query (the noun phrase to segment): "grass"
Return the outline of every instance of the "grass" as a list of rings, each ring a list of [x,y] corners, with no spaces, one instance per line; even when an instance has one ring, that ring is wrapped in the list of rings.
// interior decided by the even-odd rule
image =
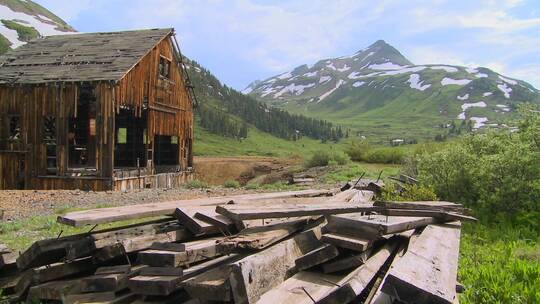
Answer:
[[[518,228],[508,225],[501,225],[494,227],[478,224],[464,224],[462,232],[459,273],[459,280],[466,288],[466,292],[460,296],[460,303],[540,303],[540,239],[539,234],[528,229]]]
[[[248,137],[241,141],[235,139],[222,137],[208,132],[202,128],[196,126],[195,131],[195,137],[194,154],[198,156],[241,156],[245,155],[250,156],[289,157],[300,155],[307,155],[319,150],[331,152],[338,151],[342,152],[345,146],[341,143],[325,143],[305,137],[297,141],[291,141],[278,138],[254,128],[249,128]]]
[[[10,50],[11,43],[6,37],[1,34],[0,35],[0,54],[6,53],[6,52]]]

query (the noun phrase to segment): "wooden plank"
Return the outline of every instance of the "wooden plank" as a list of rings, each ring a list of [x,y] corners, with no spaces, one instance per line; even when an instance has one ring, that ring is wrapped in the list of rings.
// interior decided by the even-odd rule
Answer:
[[[338,284],[343,277],[344,276],[330,275],[307,271],[301,271],[292,276],[276,287],[263,294],[256,303],[259,304],[311,304],[321,298]]]
[[[176,208],[174,212],[174,216],[179,222],[181,224],[185,227],[192,233],[195,235],[218,233],[219,229],[215,226],[199,219],[195,218],[195,215],[198,209],[204,207],[200,207],[195,209],[183,207],[181,208]]]
[[[299,257],[321,245],[320,239],[320,229],[316,228],[301,233],[290,239],[288,239],[268,248],[244,258],[232,264],[232,267],[230,279],[234,302],[239,304],[246,303],[253,303],[257,301],[261,295],[280,284],[290,276],[290,272],[295,266],[294,262]]]
[[[359,212],[373,211],[375,209],[371,206],[347,204],[346,202],[331,202],[324,204],[292,204],[271,205],[258,207],[243,205],[221,205],[216,207],[216,212],[236,221],[255,219],[276,218],[311,216],[316,216],[334,214],[352,213]]]
[[[94,303],[100,303],[113,301],[116,297],[116,292],[92,292],[94,293],[71,294],[66,295],[63,300],[63,303],[68,304]]]
[[[139,274],[144,265],[139,265],[131,268],[128,272],[123,272],[119,268],[116,273],[112,272],[111,273],[112,269],[101,269],[101,271],[98,269],[94,275],[86,277],[80,279],[81,286],[80,290],[82,293],[95,292],[118,291],[127,288],[127,283],[130,278],[135,276]]]
[[[296,269],[300,271],[305,270],[328,261],[338,256],[339,254],[338,248],[332,245],[326,244],[322,246],[311,251],[296,259],[295,262]]]
[[[215,208],[211,208],[210,210],[197,210],[194,216],[197,219],[212,225],[218,228],[218,230],[225,233],[230,234],[236,230],[235,222],[224,216],[215,212]]]
[[[386,243],[383,247],[372,256],[362,265],[356,269],[339,282],[337,286],[317,302],[323,304],[332,304],[351,303],[359,295],[376,275],[385,262],[390,258],[393,252],[399,244],[396,238],[394,238]]]
[[[368,239],[357,237],[348,236],[340,235],[336,233],[326,233],[322,235],[321,241],[328,244],[331,244],[338,247],[353,250],[359,252],[363,252],[367,250],[367,249],[371,247],[374,241],[373,239]]]
[[[298,191],[280,192],[271,193],[251,194],[223,197],[215,197],[187,200],[142,204],[137,205],[137,209],[132,206],[127,206],[108,208],[95,209],[82,211],[71,212],[58,217],[58,222],[72,226],[78,226],[98,224],[137,218],[150,217],[165,215],[172,215],[177,208],[182,207],[215,206],[219,204],[225,204],[232,200],[242,200],[251,202],[257,200],[280,198],[299,197],[311,197],[332,195],[335,190],[302,190]]]
[[[204,273],[198,275],[184,282],[183,286],[186,291],[192,298],[207,301],[230,302],[232,298],[230,283],[230,274],[232,269],[230,265],[223,265],[223,266],[212,269]]]
[[[247,249],[256,250],[260,250],[278,242],[287,237],[303,229],[311,222],[311,218],[302,218],[300,219],[292,220],[288,222],[284,222],[265,226],[254,227],[245,229],[235,236],[228,237],[219,242],[222,245],[228,248],[232,248],[240,250]],[[316,220],[312,224],[317,222]]]
[[[358,237],[363,238],[376,238],[384,235],[393,234],[432,224],[437,222],[437,219],[430,217],[404,217],[377,215],[364,215],[357,213],[352,214],[347,214],[331,215],[327,217],[328,224],[325,227],[326,230],[331,232]]]
[[[391,268],[383,287],[383,291],[391,295],[396,295],[405,301],[413,300],[417,303],[453,303],[456,298],[456,289],[460,236],[460,225],[458,221],[453,223],[427,226],[421,234],[412,238],[406,253],[398,263]]]
[[[139,252],[138,257],[140,263],[150,266],[161,267],[177,267],[183,265],[190,264],[199,261],[209,259],[222,254],[230,253],[230,248],[219,243],[223,238],[212,238],[210,239],[206,239],[184,243],[185,247],[185,251],[181,252],[160,250],[152,250],[152,249]]]
[[[212,268],[228,263],[233,262],[243,257],[242,255],[232,254],[233,255],[219,257],[211,260],[206,261],[183,270],[182,276],[158,275],[150,275],[144,276],[140,275],[129,279],[128,284],[129,289],[134,293],[139,294],[153,296],[167,296],[181,289],[183,281],[207,271]]]
[[[328,274],[329,273],[333,273],[353,268],[356,268],[364,264],[369,257],[372,249],[370,249],[358,254],[350,254],[343,257],[339,257],[335,259],[322,264],[321,267],[324,273]]]
[[[141,269],[140,274],[142,276],[175,276],[179,277],[183,276],[183,269],[181,268],[169,267],[154,267],[148,266]]]
[[[478,220],[471,216],[464,215],[452,212],[444,211],[423,210],[405,209],[383,209],[378,212],[381,214],[391,216],[405,216],[428,217],[434,217],[439,219],[444,222],[455,221],[469,221],[474,222]]]
[[[374,206],[380,207],[388,209],[409,209],[418,210],[449,211],[459,212],[464,210],[463,205],[456,203],[441,201],[425,201],[403,202],[381,201],[375,201]]]
[[[76,280],[65,280],[55,281],[44,283],[39,285],[33,286],[29,289],[28,295],[26,299],[28,303],[39,303],[47,300],[52,301],[62,301],[67,294],[80,292],[80,281],[75,279]]]
[[[176,243],[158,242],[154,242],[150,247],[149,249],[156,250],[162,250],[178,252],[183,252],[187,249],[184,243]]]

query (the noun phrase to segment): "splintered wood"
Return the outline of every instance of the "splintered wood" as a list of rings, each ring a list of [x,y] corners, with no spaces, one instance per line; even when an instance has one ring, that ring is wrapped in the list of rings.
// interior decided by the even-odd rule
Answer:
[[[331,190],[312,190],[255,194],[180,201],[75,212],[59,218],[60,222],[75,226],[162,215],[163,218],[134,225],[39,241],[35,243],[15,260],[9,248],[0,244],[0,286],[12,301],[72,303],[275,303],[381,303],[381,299],[390,302],[397,300],[401,303],[455,303],[457,267],[459,254],[460,220],[474,220],[460,204],[445,202],[373,202],[373,192],[350,187],[342,192]]]

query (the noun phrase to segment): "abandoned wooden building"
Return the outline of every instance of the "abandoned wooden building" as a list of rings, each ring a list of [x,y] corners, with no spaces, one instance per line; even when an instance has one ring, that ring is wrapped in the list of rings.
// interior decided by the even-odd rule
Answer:
[[[161,187],[176,187],[191,177],[193,170],[192,152],[193,140],[193,93],[175,37],[174,29],[152,29],[132,31],[51,36],[35,40],[10,52],[0,60],[0,189],[49,189],[122,190]]]

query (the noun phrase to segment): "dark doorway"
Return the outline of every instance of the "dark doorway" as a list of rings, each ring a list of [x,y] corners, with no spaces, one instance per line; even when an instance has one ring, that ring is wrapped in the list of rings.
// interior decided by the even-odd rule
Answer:
[[[166,136],[156,135],[154,138],[154,161],[156,166],[174,166],[179,164],[179,146],[178,137],[174,136]]]
[[[141,117],[137,117],[132,109],[121,109],[119,113],[116,115],[115,142],[115,154],[114,165],[116,168],[123,167],[146,167],[146,152],[148,141],[146,132],[147,124],[147,110],[143,111]]]
[[[69,118],[68,135],[68,139],[69,155],[68,159],[70,168],[81,168],[88,167],[95,168],[96,164],[96,118],[97,106],[95,92],[95,88],[90,85],[82,85],[80,88],[79,97],[74,115]]]

